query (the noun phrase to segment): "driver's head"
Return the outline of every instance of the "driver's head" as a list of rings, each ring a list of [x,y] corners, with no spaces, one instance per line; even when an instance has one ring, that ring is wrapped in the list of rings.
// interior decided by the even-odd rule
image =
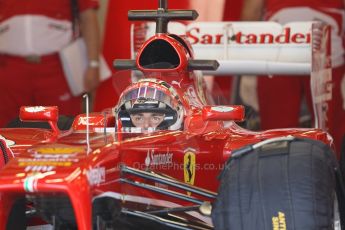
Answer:
[[[136,127],[144,129],[152,128],[156,129],[164,120],[165,115],[162,113],[157,113],[143,112],[145,113],[140,113],[130,114],[130,117],[133,124]]]
[[[128,102],[126,111],[129,113],[132,124],[135,127],[146,129],[151,128],[155,129],[158,127],[165,128],[161,126],[165,123],[165,119],[173,119],[173,116],[167,117],[165,116],[175,112],[171,108],[164,103],[150,98],[137,98],[130,106]]]
[[[119,119],[123,128],[129,128],[133,127],[140,128],[144,131],[149,129],[154,130],[176,130],[181,128],[183,117],[183,110],[181,105],[178,100],[178,97],[172,95],[170,90],[161,84],[157,84],[157,82],[152,82],[143,80],[143,81],[134,84],[126,90],[123,93],[120,98],[120,103],[117,110],[117,116]]]

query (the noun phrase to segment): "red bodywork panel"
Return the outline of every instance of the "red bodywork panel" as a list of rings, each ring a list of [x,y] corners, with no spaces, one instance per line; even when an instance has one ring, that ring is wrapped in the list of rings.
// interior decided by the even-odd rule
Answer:
[[[0,172],[0,182],[1,201],[4,207],[0,209],[0,217],[1,229],[3,229],[14,197],[23,194],[45,194],[63,193],[69,197],[73,205],[79,229],[90,229],[92,200],[99,196],[106,194],[116,197],[120,194],[135,197],[144,197],[152,199],[165,206],[171,203],[181,205],[188,205],[188,203],[165,195],[160,195],[143,189],[139,189],[127,184],[119,183],[121,164],[143,170],[151,170],[186,182],[184,169],[186,163],[183,156],[192,153],[195,157],[194,185],[203,188],[216,192],[219,183],[217,177],[224,167],[224,163],[230,156],[232,151],[246,145],[255,143],[270,138],[291,135],[298,137],[317,139],[330,145],[330,140],[327,134],[320,130],[300,129],[288,129],[260,132],[252,132],[242,129],[233,122],[226,128],[220,126],[218,122],[212,121],[204,121],[198,113],[189,117],[193,122],[184,131],[163,131],[152,134],[140,135],[136,137],[130,134],[121,141],[117,142],[117,135],[111,132],[103,133],[99,125],[104,123],[104,114],[94,114],[90,126],[91,153],[87,154],[86,149],[85,137],[86,133],[81,131],[85,124],[74,124],[72,130],[61,134],[57,141],[50,142],[52,132],[46,130],[20,129],[9,129],[0,131],[0,135],[16,143],[11,148],[16,157],[9,162]],[[76,120],[86,119],[85,115],[77,118]],[[161,188],[160,184],[152,184]],[[110,116],[108,120],[114,120]]]

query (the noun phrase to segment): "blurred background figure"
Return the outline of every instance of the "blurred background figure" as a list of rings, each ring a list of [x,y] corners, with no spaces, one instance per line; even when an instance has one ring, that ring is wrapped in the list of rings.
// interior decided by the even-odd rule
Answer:
[[[226,76],[219,76],[215,77],[211,76],[205,76],[207,87],[212,94],[214,104],[242,104],[246,101],[246,121],[239,124],[243,127],[253,130],[257,130],[259,125],[257,110],[258,112],[257,98],[256,93],[254,94],[249,91],[245,90],[240,91],[240,76],[233,76],[230,75]],[[241,12],[243,1],[241,0],[237,1],[223,0],[210,1],[204,0],[190,0],[190,8],[195,9],[199,12],[200,15],[197,21],[212,21],[216,22],[225,21],[227,22],[232,21],[240,21]],[[240,92],[245,92],[240,96]],[[251,82],[253,78],[249,78]]]
[[[335,141],[337,152],[341,147],[341,141],[345,133],[345,111],[343,107],[344,98],[341,93],[341,83],[344,78],[344,48],[343,44],[344,40],[344,4],[342,0],[332,0],[328,1],[318,0],[288,0],[284,1],[278,0],[244,0],[241,16],[241,20],[246,21],[253,21],[266,20],[275,21],[282,24],[295,21],[311,21],[315,20],[324,22],[332,26],[332,41],[332,97],[329,110],[328,121],[329,132],[333,137]],[[257,92],[261,123],[261,128],[264,129],[298,127],[299,123],[302,96],[306,95],[306,100],[312,114],[310,87],[310,80],[308,76],[302,77],[274,76],[272,77],[261,77],[257,78]],[[253,86],[251,90],[255,90],[255,82],[250,82]]]
[[[98,5],[98,0],[52,0],[48,1],[40,0],[21,1],[15,0],[0,0],[0,103],[0,128],[18,116],[20,105],[58,105],[60,114],[69,115],[75,115],[81,112],[81,97],[73,97],[67,84],[62,68],[58,53],[62,49],[70,44],[79,32],[85,40],[89,64],[85,73],[85,89],[89,92],[93,91],[99,83],[99,49],[100,45],[99,27],[96,12]]]
[[[213,94],[220,97],[224,97],[224,99],[219,101],[221,102],[220,103],[224,102],[227,103],[236,103],[237,101],[236,95],[237,91],[237,87],[236,83],[237,79],[234,79],[234,76],[221,76],[215,78],[214,81]],[[221,10],[218,14],[220,14],[220,18],[219,21],[239,21],[240,19],[240,13],[242,6],[242,0],[235,1],[223,0],[223,6]],[[208,11],[213,11],[211,6]]]
[[[252,130],[258,130],[260,124],[258,112],[258,106],[256,90],[255,91],[251,90],[254,87],[251,85],[256,84],[256,79],[251,76],[228,76],[226,77],[217,77],[215,80],[215,85],[218,85],[220,94],[221,95],[228,99],[229,104],[241,104],[245,105],[245,110],[246,118],[244,122],[239,124],[243,127]],[[224,4],[223,15],[223,21],[241,21],[241,12],[243,4],[243,0],[239,0],[235,1],[231,0],[225,0]],[[247,84],[242,84],[244,80]],[[249,87],[249,90],[246,88]]]
[[[196,10],[199,14],[197,21],[204,22],[216,22],[223,21],[224,18],[223,15],[225,0],[216,0],[212,1],[204,0],[190,0],[190,8]],[[212,94],[213,100],[215,104],[229,104],[231,99],[231,95],[232,79],[229,77],[225,77],[204,76],[207,88]]]

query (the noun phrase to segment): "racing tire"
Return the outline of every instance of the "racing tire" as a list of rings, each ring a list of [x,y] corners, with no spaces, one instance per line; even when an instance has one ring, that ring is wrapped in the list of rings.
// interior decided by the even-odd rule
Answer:
[[[261,229],[266,230],[301,229],[305,230],[326,229],[345,229],[340,223],[344,226],[344,185],[341,180],[341,175],[337,161],[333,152],[330,147],[318,141],[303,139],[293,139],[265,144],[258,148],[254,149],[247,148],[244,154],[240,154],[230,159],[221,175],[221,182],[216,200],[213,205],[212,219],[216,229],[229,230],[242,230]]]

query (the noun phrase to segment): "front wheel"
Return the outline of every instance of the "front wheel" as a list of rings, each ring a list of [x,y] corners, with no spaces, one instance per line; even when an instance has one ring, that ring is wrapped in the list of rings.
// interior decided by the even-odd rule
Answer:
[[[334,169],[338,168],[334,154],[328,146],[318,141],[302,139],[296,139],[288,141],[281,141],[263,145],[240,156],[231,160],[223,172],[217,198],[214,204],[214,210],[211,215],[216,229],[233,230],[267,229],[302,229],[306,230],[323,229],[341,229],[342,219],[344,215],[342,202],[345,195],[338,188],[338,177]]]

